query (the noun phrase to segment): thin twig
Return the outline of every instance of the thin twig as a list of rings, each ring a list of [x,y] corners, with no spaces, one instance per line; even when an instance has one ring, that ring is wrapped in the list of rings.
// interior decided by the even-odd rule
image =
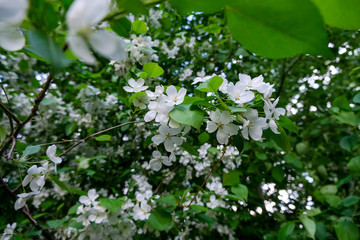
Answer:
[[[302,59],[303,55],[300,55],[299,57],[292,62],[290,66],[286,69],[286,59],[284,59],[281,75],[279,89],[278,87],[277,97],[279,97],[282,91],[285,80],[287,76],[293,67]]]
[[[0,107],[8,117],[12,119],[18,124],[22,123],[21,122],[8,108],[7,110],[7,107],[0,102]]]
[[[114,126],[109,128],[92,134],[78,141],[69,148],[59,155],[58,156],[60,157],[66,154],[74,148],[82,143],[83,143],[87,140],[101,134],[117,128],[130,124],[139,122],[137,121],[130,121],[128,122]]]
[[[13,135],[12,140],[13,138],[13,144],[7,156],[6,157],[8,160],[11,159],[12,154],[15,148],[16,143],[16,139]]]
[[[198,190],[195,194],[192,199],[188,205],[182,207],[189,207],[196,198],[199,193],[204,186],[207,182],[209,178],[215,169],[222,159],[226,151],[228,145],[229,145],[231,138],[231,136],[230,136],[224,148],[221,156],[208,174],[206,178]]]

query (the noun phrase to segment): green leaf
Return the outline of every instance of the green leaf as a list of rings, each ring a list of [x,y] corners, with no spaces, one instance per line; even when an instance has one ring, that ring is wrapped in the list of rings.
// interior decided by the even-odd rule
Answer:
[[[244,141],[242,136],[241,133],[237,133],[239,134],[232,136],[232,142],[235,146],[239,152],[241,154],[244,148]]]
[[[216,12],[221,11],[224,6],[224,1],[222,0],[198,0],[194,1],[190,0],[170,0],[171,5],[175,7],[181,13],[185,15],[186,14],[193,12],[202,12],[206,14],[208,14]]]
[[[273,178],[279,182],[280,182],[284,179],[285,175],[284,170],[283,171],[282,166],[279,165],[274,167],[271,170],[271,174]]]
[[[337,192],[337,186],[333,184],[328,184],[330,185],[326,185],[320,188],[320,192],[323,194],[336,194]]]
[[[49,177],[52,181],[53,181],[61,188],[69,193],[73,193],[72,192],[65,183],[64,183],[58,179],[59,178],[55,176],[50,174]]]
[[[62,225],[63,225],[66,220],[65,217],[64,219],[58,220],[50,220],[46,222],[48,226],[55,229]]]
[[[111,140],[111,136],[109,135],[101,135],[97,137],[94,139],[97,141],[110,141]]]
[[[277,239],[280,240],[286,240],[287,238],[287,236],[291,235],[295,228],[295,223],[291,221],[292,222],[288,222],[282,225],[278,233]]]
[[[198,136],[199,143],[201,144],[201,145],[205,143],[210,139],[210,135],[205,131],[203,132],[199,135]]]
[[[353,158],[348,162],[347,166],[350,171],[351,171],[352,175],[356,176],[360,176],[360,156],[357,156]]]
[[[229,107],[231,111],[231,112],[235,113],[240,112],[245,112],[248,110],[246,108],[236,107],[233,106]]]
[[[316,4],[320,11],[326,24],[331,26],[340,28],[348,30],[356,30],[360,28],[360,17],[359,19],[360,11],[360,2],[357,0],[311,0]]]
[[[223,80],[222,78],[218,76],[215,76],[211,78],[200,84],[196,89],[202,92],[217,92],[217,91],[223,82]]]
[[[303,168],[303,164],[296,155],[297,154],[292,153],[288,155],[286,155],[284,159],[287,164],[289,164],[298,169],[302,169]]]
[[[148,220],[148,222],[153,228],[157,230],[162,231],[168,230],[168,228],[172,226],[172,217],[170,213],[158,208],[152,213],[151,214]]]
[[[353,98],[353,102],[355,103],[358,103],[359,105],[360,101],[360,93],[356,94]],[[360,70],[360,67],[359,68]]]
[[[240,184],[237,186],[231,187],[231,192],[232,192],[237,196],[243,200],[241,201],[247,201],[248,195],[248,188],[244,185]]]
[[[136,33],[141,34],[145,33],[149,30],[148,29],[146,25],[144,20],[137,20],[133,22],[132,23],[132,28]]]
[[[124,199],[122,198],[113,199],[107,198],[100,198],[99,201],[103,207],[115,213],[116,212],[120,209],[124,201]]]
[[[288,136],[284,130],[281,126],[278,126],[278,130],[280,133],[281,134],[277,134],[273,133],[270,129],[265,130],[264,133],[264,137],[272,140],[281,148],[287,153],[290,153],[291,151],[291,146],[290,141]]]
[[[337,185],[336,183],[337,188],[339,188],[343,185],[349,182],[352,178],[352,176],[350,175],[338,181]],[[360,167],[359,169],[360,172]],[[360,164],[358,165],[360,166]]]
[[[80,205],[78,202],[77,204],[76,204],[69,208],[68,213],[67,211],[67,215],[71,215],[76,213],[78,208]]]
[[[66,57],[61,48],[52,38],[41,32],[37,30],[28,30],[28,36],[30,44],[30,48],[26,49],[36,54],[42,58],[46,60],[46,62],[50,63],[54,68],[57,71],[69,65],[72,62]]]
[[[41,150],[41,146],[39,145],[34,145],[36,146],[30,145],[29,146],[28,145],[24,151],[23,150],[22,158],[26,158],[25,157],[36,153],[40,151]]]
[[[342,123],[348,124],[354,126],[356,126],[357,122],[356,117],[354,112],[349,112],[341,111],[339,115],[335,115],[335,118]]]
[[[181,148],[185,150],[190,154],[195,156],[199,156],[199,152],[193,147],[194,146],[186,142],[183,142],[181,146]]]
[[[326,56],[332,56],[331,52],[327,47],[327,37],[326,32],[322,18],[318,10],[310,0],[297,1],[279,0],[234,0],[229,2],[225,7],[225,11],[228,25],[233,37],[247,49],[259,55],[269,58],[284,58],[293,56],[303,53],[308,53],[316,55],[320,54]]]
[[[130,38],[130,34],[129,33],[131,30],[131,22],[125,17],[121,17],[123,18],[116,19],[109,22],[111,27],[115,33],[122,37],[126,38]]]
[[[240,172],[238,171],[231,171],[227,173],[224,173],[223,175],[223,179],[222,177],[223,185],[226,186],[236,186],[240,184],[240,177],[239,179]]]
[[[136,92],[138,93],[134,93],[128,100],[129,103],[133,103],[133,101],[137,98],[142,95],[146,95],[146,93],[144,92]]]
[[[189,208],[192,209],[193,209],[206,212],[211,210],[206,207],[199,205],[190,205]]]
[[[330,238],[330,235],[327,231],[326,225],[322,222],[316,222],[316,232],[315,237],[320,240],[326,240]]]
[[[359,198],[358,196],[350,195],[352,196],[348,196],[339,202],[339,206],[349,207],[353,205],[358,203],[359,202]]]
[[[332,105],[333,107],[337,107],[344,110],[348,111],[352,111],[351,110],[350,104],[346,96],[345,95],[341,95],[341,96],[335,98]]]
[[[202,124],[204,117],[204,113],[199,107],[189,104],[182,104],[180,105],[174,107],[174,108],[169,114],[172,119],[179,123],[192,126],[198,130],[200,131],[200,128]]]
[[[315,209],[307,210],[306,209],[307,216],[312,217],[320,214],[321,212],[320,208],[313,208]]]
[[[277,122],[284,128],[288,129],[288,130],[293,132],[297,134],[298,134],[298,127],[288,118],[284,116],[280,116],[279,120]]]
[[[150,78],[153,78],[161,76],[164,72],[164,71],[158,64],[151,62],[150,63],[146,63],[143,67],[144,71],[147,73]]]
[[[357,225],[350,221],[345,220],[339,222],[334,226],[337,238],[339,239],[337,240],[357,240],[360,238],[359,229],[357,226]]]
[[[134,14],[140,14],[144,15],[148,13],[147,9],[145,7],[141,1],[142,0],[116,0],[117,3],[119,8],[123,8]]]
[[[302,223],[304,226],[307,232],[308,237],[312,239],[315,239],[316,225],[314,221],[309,218],[305,215],[301,215],[299,218]]]
[[[215,222],[215,219],[206,215],[202,213],[198,214],[197,213],[196,217],[204,222],[206,222],[210,228]]]
[[[342,137],[339,144],[341,148],[350,152],[354,149],[353,148],[357,145],[359,139],[357,134],[354,134],[354,135]]]
[[[167,195],[158,199],[154,199],[155,202],[161,203],[171,206],[175,206],[176,200],[174,196],[172,195]]]
[[[74,132],[77,126],[78,125],[74,122],[70,123],[65,126],[65,132],[66,136],[70,136],[72,132],[73,133]]]
[[[0,146],[1,146],[6,137],[6,132],[3,126],[1,124],[0,127]]]

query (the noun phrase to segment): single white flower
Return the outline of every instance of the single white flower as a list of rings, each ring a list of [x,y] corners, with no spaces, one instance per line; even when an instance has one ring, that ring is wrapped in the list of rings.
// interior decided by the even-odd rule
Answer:
[[[140,92],[145,90],[149,87],[148,86],[144,86],[145,80],[141,78],[137,81],[132,78],[128,80],[128,85],[129,83],[130,87],[128,86],[124,86],[123,89],[128,92]]]
[[[151,168],[155,171],[159,171],[161,169],[162,165],[163,164],[167,166],[171,166],[172,164],[172,163],[167,156],[162,156],[160,152],[158,151],[153,151],[152,155],[153,157],[154,158],[150,160],[150,164]]]
[[[18,27],[22,22],[26,16],[28,5],[28,0],[10,0],[12,1],[4,0],[0,0],[0,46],[6,50],[11,51],[15,51],[19,50],[23,48],[25,44],[25,39],[22,33],[18,31]]]
[[[92,222],[96,222],[94,223],[98,224],[106,220],[107,220],[107,216],[106,209],[103,207],[99,205],[97,205],[92,208],[91,208],[89,216],[89,221]]]
[[[202,72],[199,72],[197,73],[198,77],[194,78],[193,83],[192,81],[192,85],[194,85],[200,82],[202,82],[200,83],[204,82],[213,77],[217,75],[215,74],[214,74],[210,76],[205,76],[205,73],[203,69]]]
[[[281,115],[285,115],[285,109],[283,108],[276,108],[276,106],[279,100],[279,98],[277,98],[272,104],[271,101],[263,101],[265,102],[264,106],[264,110],[266,117],[267,120],[269,120],[269,126],[274,133],[276,134],[280,134],[280,133],[277,129],[277,125],[275,120],[279,120],[279,118]]]
[[[99,194],[97,194],[95,189],[92,189],[88,191],[88,196],[81,196],[79,199],[80,203],[84,204],[84,205],[88,206],[95,203],[95,201],[99,196]]]
[[[56,166],[62,162],[62,159],[61,158],[56,156],[56,147],[57,149],[56,145],[52,145],[48,147],[46,153],[49,158],[55,165],[55,172],[56,170]]]
[[[22,182],[22,186],[25,186],[29,184],[30,182],[30,188],[33,192],[40,191],[43,187],[45,184],[45,180],[44,176],[46,169],[42,167],[38,167],[35,165],[34,165],[28,169],[28,175],[26,175]]]
[[[262,137],[263,129],[266,129],[267,126],[266,119],[262,117],[258,117],[258,111],[255,109],[249,109],[242,115],[248,120],[245,120],[242,131],[242,134],[245,139],[249,140],[249,135],[253,140],[258,141],[262,140]]]
[[[184,88],[182,88],[178,91],[177,91],[175,86],[171,85],[166,90],[166,92],[167,96],[165,96],[165,100],[170,103],[177,105],[181,104],[184,100],[185,95],[187,90]]]
[[[13,239],[12,237],[14,233],[15,227],[16,229],[17,224],[15,221],[14,223],[10,225],[11,224],[7,224],[7,226],[4,230],[4,232],[2,236],[1,235],[0,240],[9,240]]]
[[[216,135],[217,139],[220,144],[226,144],[227,141],[230,136],[235,135],[238,133],[239,128],[235,125],[231,123],[232,119],[230,112],[226,111],[220,112],[217,108],[217,110],[210,113],[210,117],[211,121],[210,120],[207,122],[207,126],[206,130],[210,133],[214,132],[218,130]]]
[[[17,210],[25,206],[26,202],[26,201],[29,197],[40,193],[41,192],[29,192],[31,193],[27,193],[17,194],[18,198],[15,202],[14,206],[15,210]]]
[[[109,0],[94,0],[90,1],[86,0],[75,0],[70,7],[66,15],[66,20],[69,30],[67,41],[72,52],[83,60],[86,64],[95,64],[96,60],[91,52],[90,47],[95,51],[106,58],[121,61],[126,58],[125,44],[122,39],[112,32],[105,30],[93,30],[92,27],[100,22],[109,12],[111,1]]]
[[[167,102],[164,97],[160,96],[156,101],[150,101],[149,105],[148,106],[149,111],[145,114],[144,118],[145,122],[149,122],[155,119],[155,121],[160,123],[164,125],[169,121],[169,112],[174,108],[173,104]]]
[[[138,204],[135,205],[133,209],[133,216],[134,220],[145,220],[149,218],[150,216],[151,206],[146,203],[148,202],[142,201],[140,205]]]
[[[176,135],[180,133],[182,128],[169,128],[169,127],[165,125],[161,125],[159,129],[159,135],[156,135],[152,137],[152,141],[157,145],[164,142],[164,144],[166,151],[171,152],[173,152],[175,150],[176,146],[180,146],[182,144],[183,140],[183,139],[177,136]]]
[[[246,89],[246,87],[239,81],[234,85],[233,83],[229,83],[227,87],[227,92],[229,96],[229,98],[239,105],[241,105],[252,100],[255,96],[253,92]]]
[[[153,100],[159,97],[163,94],[164,90],[164,88],[161,84],[160,86],[156,86],[155,88],[155,92],[152,92],[147,90],[146,93],[148,97],[152,100]]]
[[[246,87],[248,91],[249,90],[255,90],[261,93],[265,93],[268,88],[265,82],[263,82],[263,78],[262,75],[259,76],[252,79],[251,78],[249,75],[243,74],[239,74],[238,77],[239,75],[240,84]]]
[[[152,197],[153,193],[151,190],[146,190],[145,193],[142,193],[138,192],[135,194],[136,198],[137,201],[140,202],[145,201],[143,200],[148,200]]]

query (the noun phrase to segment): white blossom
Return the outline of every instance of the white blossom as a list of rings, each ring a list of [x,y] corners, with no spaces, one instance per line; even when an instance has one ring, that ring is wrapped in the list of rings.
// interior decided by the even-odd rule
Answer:
[[[155,89],[155,91],[153,92],[147,90],[146,93],[148,97],[152,100],[156,99],[156,98],[161,96],[162,95],[164,91],[164,88],[161,84],[160,86],[156,86]]]
[[[217,139],[220,144],[226,144],[227,141],[230,136],[233,135],[237,134],[238,130],[237,126],[231,123],[232,119],[230,112],[226,111],[220,112],[217,108],[217,110],[210,113],[210,117],[211,121],[210,120],[207,122],[207,126],[206,130],[210,133],[214,132],[218,130],[216,135]]]
[[[95,189],[92,189],[88,191],[88,196],[81,196],[79,200],[81,203],[87,206],[88,206],[95,203],[95,201],[99,196],[99,194],[97,194]]]
[[[149,106],[148,104],[149,111],[145,114],[144,118],[145,122],[149,122],[155,119],[155,121],[165,125],[169,121],[169,117],[168,115],[170,111],[174,108],[172,104],[167,102],[164,97],[160,97],[155,101],[150,101]]]
[[[249,90],[255,90],[261,93],[263,93],[267,91],[268,87],[263,81],[263,79],[262,75],[259,76],[252,79],[251,78],[249,75],[243,74],[239,74],[240,85],[242,85]]]
[[[17,225],[17,224],[15,221],[14,223],[10,225],[11,224],[7,224],[7,226],[4,230],[4,232],[2,236],[1,235],[0,240],[9,240],[13,239],[13,237],[14,231]]]
[[[141,78],[137,81],[132,78],[128,80],[128,85],[129,83],[130,87],[128,86],[124,86],[123,89],[128,92],[140,92],[145,90],[149,87],[148,86],[144,86],[145,80]]]
[[[145,94],[138,96],[133,100],[133,104],[137,107],[139,107],[141,109],[145,109],[147,104],[149,104],[149,97]]]
[[[22,23],[26,16],[28,5],[28,0],[0,0],[0,46],[6,50],[11,51],[15,51],[19,50],[23,48],[25,44],[25,39],[22,33],[18,30],[18,26]]]
[[[166,90],[166,92],[167,96],[165,96],[165,100],[170,103],[177,105],[181,104],[184,100],[185,95],[187,90],[185,88],[181,88],[178,92],[175,86],[171,85]]]
[[[276,106],[279,100],[279,98],[277,98],[272,104],[271,101],[265,101],[264,108],[265,115],[267,120],[269,120],[269,126],[274,133],[276,134],[280,134],[280,133],[277,129],[277,125],[275,120],[279,120],[279,118],[281,115],[285,115],[285,109],[283,108],[276,108]]]
[[[158,151],[153,151],[152,156],[154,157],[150,160],[150,164],[151,168],[155,171],[159,171],[161,169],[162,165],[163,164],[167,166],[171,166],[172,164],[168,157],[166,156],[162,156],[160,152]]]
[[[90,47],[95,51],[106,58],[121,61],[126,58],[125,45],[122,39],[112,32],[105,30],[93,30],[91,27],[99,23],[109,12],[111,1],[109,0],[94,0],[90,1],[86,0],[75,0],[70,7],[66,15],[66,20],[69,30],[67,41],[72,52],[83,60],[86,64],[95,64],[96,60],[89,48]]]
[[[238,81],[235,85],[233,83],[229,83],[227,87],[227,91],[230,99],[234,101],[236,103],[240,105],[241,105],[250,101],[255,97],[254,93],[252,91],[246,90],[246,89],[242,83],[243,82]]]
[[[56,170],[56,166],[62,162],[62,159],[61,158],[56,156],[56,145],[52,145],[48,147],[46,153],[49,158],[55,165],[55,172]]]
[[[169,128],[169,127],[165,125],[161,125],[159,129],[159,135],[156,135],[152,137],[152,141],[157,145],[164,142],[164,144],[166,151],[171,152],[173,152],[174,151],[176,146],[180,146],[182,144],[183,140],[183,139],[177,136],[175,136],[181,132],[181,127],[179,128]]]
[[[22,186],[25,186],[29,184],[30,182],[30,188],[33,192],[40,191],[43,187],[45,184],[44,173],[45,175],[46,169],[43,167],[38,167],[35,165],[34,165],[28,169],[28,175],[26,175],[22,182]]]
[[[246,119],[243,125],[242,134],[245,139],[249,140],[249,135],[253,140],[257,141],[261,141],[262,139],[262,135],[263,131],[267,126],[266,119],[262,117],[258,117],[258,111],[255,109],[248,109],[243,115]]]
[[[27,193],[17,194],[18,198],[15,202],[14,206],[15,210],[17,210],[25,206],[26,202],[26,201],[29,197],[40,193],[38,192],[29,192],[31,193]]]
[[[148,202],[143,201],[139,204],[141,205],[137,204],[136,204],[133,209],[133,216],[134,220],[145,220],[149,218],[150,216],[151,206],[146,203]]]

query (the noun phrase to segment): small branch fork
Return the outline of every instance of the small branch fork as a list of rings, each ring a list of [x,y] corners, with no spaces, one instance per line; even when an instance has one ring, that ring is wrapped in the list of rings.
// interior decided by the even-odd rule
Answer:
[[[201,190],[205,185],[215,169],[222,159],[226,151],[231,139],[231,136],[230,136],[223,150],[222,154],[218,160],[212,168],[210,172],[208,174],[204,181],[200,187],[197,191],[188,205],[182,206],[180,207],[189,207],[193,202],[194,201]]]
[[[286,59],[284,59],[281,72],[280,83],[278,91],[276,95],[277,99],[279,97],[282,91],[285,80],[287,76],[291,70],[303,57],[303,55],[301,55],[293,61],[290,66],[286,69]]]

